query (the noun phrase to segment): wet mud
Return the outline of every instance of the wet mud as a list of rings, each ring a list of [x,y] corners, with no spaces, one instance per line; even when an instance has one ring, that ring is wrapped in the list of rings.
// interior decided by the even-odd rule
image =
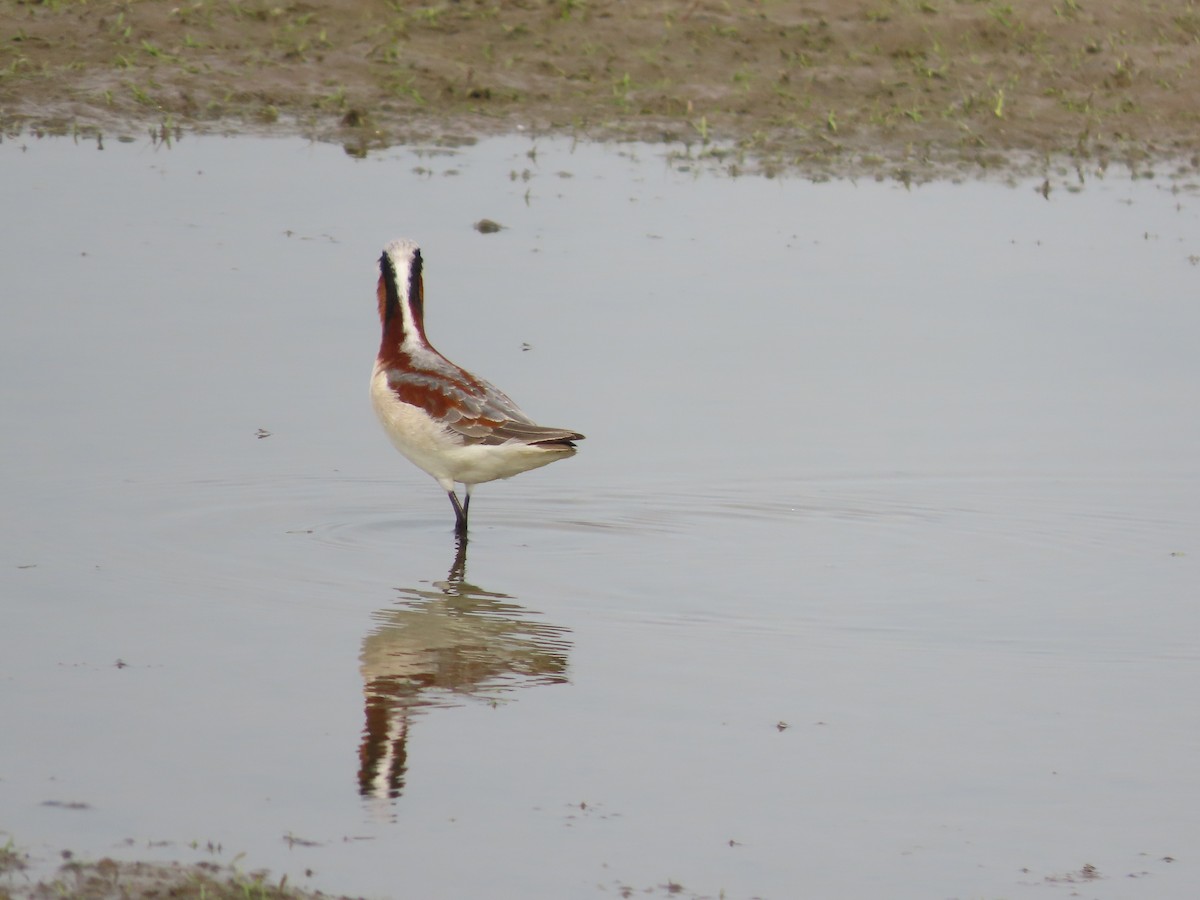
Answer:
[[[289,132],[342,142],[353,154],[411,141],[456,141],[515,131],[687,143],[709,148],[735,167],[767,170],[962,172],[1030,166],[1061,156],[1127,162],[1171,158],[1195,165],[1200,97],[1200,8],[1178,3],[886,0],[767,2],[564,0],[507,3],[479,0],[425,5],[355,1],[329,6],[295,0],[168,3],[94,2],[0,3],[0,124],[7,132],[159,130]]]

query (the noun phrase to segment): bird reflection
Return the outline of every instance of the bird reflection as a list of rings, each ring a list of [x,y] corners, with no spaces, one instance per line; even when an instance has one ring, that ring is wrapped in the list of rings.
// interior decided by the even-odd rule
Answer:
[[[359,789],[365,799],[394,800],[403,793],[407,775],[407,741],[413,715],[423,708],[458,705],[473,699],[496,704],[514,688],[566,682],[570,646],[568,629],[538,620],[538,614],[517,605],[509,595],[487,591],[465,580],[467,537],[457,536],[455,557],[445,582],[431,582],[428,588],[401,588],[398,603],[375,613],[376,625],[363,641],[361,657],[366,720],[360,748]]]

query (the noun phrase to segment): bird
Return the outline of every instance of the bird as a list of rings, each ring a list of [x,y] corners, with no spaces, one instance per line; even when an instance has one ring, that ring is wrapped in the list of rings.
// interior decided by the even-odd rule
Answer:
[[[387,243],[380,257],[377,300],[382,336],[369,387],[373,408],[391,442],[402,455],[433,478],[447,492],[455,513],[455,534],[466,537],[471,491],[475,485],[513,476],[576,454],[576,443],[585,436],[573,430],[538,425],[498,388],[447,359],[428,342],[424,322],[423,258],[417,242],[402,238]],[[464,484],[463,497],[460,501],[455,485]]]

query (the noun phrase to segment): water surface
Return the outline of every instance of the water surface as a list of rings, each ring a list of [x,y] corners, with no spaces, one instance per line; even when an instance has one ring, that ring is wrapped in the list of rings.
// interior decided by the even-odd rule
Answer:
[[[29,138],[0,144],[5,327],[0,330],[3,514],[0,536],[0,825],[50,865],[64,848],[86,857],[233,859],[324,890],[378,897],[588,897],[640,893],[714,897],[1012,897],[1081,890],[1094,897],[1190,897],[1195,886],[1200,584],[1200,355],[1200,208],[1191,185],[1086,171],[1082,191],[984,183],[923,185],[719,178],[653,149],[505,139],[455,151],[409,148],[355,161],[333,146],[247,138],[92,144]],[[475,491],[470,544],[456,545],[445,494],[390,449],[370,411],[365,388],[377,342],[373,267],[384,242],[401,235],[423,243],[429,335],[444,353],[502,386],[537,420],[587,433],[577,458]],[[484,236],[471,225],[486,216],[506,227]]]

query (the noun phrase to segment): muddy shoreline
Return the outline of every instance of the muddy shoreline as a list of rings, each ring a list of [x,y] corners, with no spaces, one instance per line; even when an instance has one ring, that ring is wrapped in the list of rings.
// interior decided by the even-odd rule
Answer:
[[[354,155],[397,144],[461,141],[510,132],[676,143],[711,154],[733,170],[932,175],[1044,169],[1049,161],[1150,165],[1169,160],[1177,172],[1200,166],[1200,9],[1192,4],[1062,0],[1053,3],[950,0],[818,0],[801,4],[699,1],[626,4],[603,0],[504,3],[470,0],[425,6],[355,0],[332,7],[302,2],[194,2],[177,4],[103,0],[89,3],[7,2],[0,7],[0,126],[6,132],[97,134],[239,132],[297,134],[343,144]]]

